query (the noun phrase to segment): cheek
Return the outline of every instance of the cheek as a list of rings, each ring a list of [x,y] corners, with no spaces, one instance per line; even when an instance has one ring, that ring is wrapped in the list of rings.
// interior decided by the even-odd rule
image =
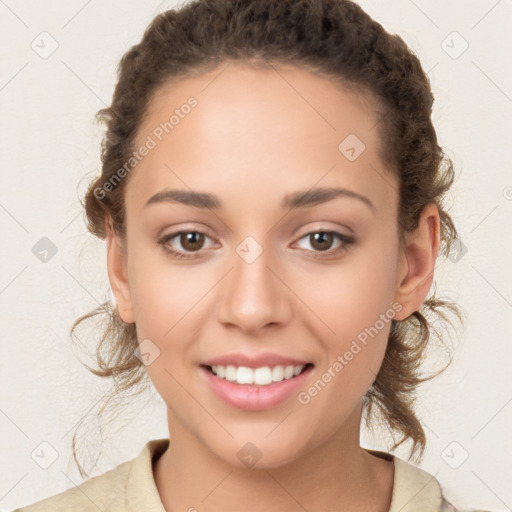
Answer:
[[[312,274],[301,277],[303,285],[301,296],[306,297],[305,302],[312,313],[310,325],[318,326],[315,335],[323,344],[328,358],[322,362],[321,374],[328,372],[325,376],[325,380],[336,382],[332,388],[343,389],[343,395],[352,394],[353,398],[361,398],[374,380],[382,363],[392,322],[396,315],[398,308],[393,303],[396,274],[396,247],[391,243],[386,245],[384,236],[380,244],[355,252],[349,260],[338,266],[324,269],[312,278]]]
[[[315,334],[322,344],[326,356],[317,367],[315,378],[309,387],[298,398],[311,414],[312,421],[320,416],[324,418],[326,429],[335,428],[346,421],[349,415],[358,405],[376,378],[385,355],[391,324],[396,313],[390,302],[391,296],[386,287],[388,279],[377,272],[360,276],[355,271],[346,276],[340,275],[338,280],[333,279],[329,280],[329,288],[308,296],[322,321],[314,324],[319,326]]]
[[[392,249],[378,251],[372,249],[351,254],[351,259],[339,265],[317,271],[297,277],[301,295],[313,314],[321,320],[326,328],[325,332],[331,332],[334,343],[342,343],[353,338],[376,323],[382,314],[395,314],[392,306],[395,293],[396,267]]]
[[[180,267],[166,263],[165,256],[152,254],[148,251],[134,250],[129,261],[131,265],[130,290],[139,343],[146,343],[150,353],[155,355],[146,370],[155,387],[167,403],[185,404],[190,398],[179,384],[186,381],[188,365],[197,362],[192,359],[190,350],[198,336],[202,316],[207,303],[208,291],[215,285],[203,272],[186,270],[193,267]]]
[[[153,249],[134,249],[130,255],[128,265],[131,299],[138,332],[146,337],[153,337],[163,341],[176,336],[175,332],[193,316],[201,306],[201,302],[215,283],[207,269],[196,266],[178,265],[169,261],[162,248]]]
[[[146,370],[155,387],[170,404],[185,404],[190,399],[180,384],[189,378],[188,372],[199,363],[194,349],[198,339],[204,337],[205,327],[212,318],[212,294],[219,278],[219,274],[207,265],[202,266],[178,265],[169,262],[160,250],[135,249],[130,255],[128,268],[132,303],[139,342],[149,339],[148,345],[157,355],[152,363],[146,366]]]

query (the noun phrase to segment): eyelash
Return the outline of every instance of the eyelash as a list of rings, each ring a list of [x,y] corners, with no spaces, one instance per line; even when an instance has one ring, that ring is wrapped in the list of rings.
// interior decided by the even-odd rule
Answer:
[[[336,255],[346,249],[356,242],[354,238],[332,230],[318,230],[309,232],[302,236],[299,240],[301,240],[311,235],[320,233],[333,235],[339,239],[342,243],[337,249],[324,251],[315,251],[305,250],[312,253],[313,258],[324,258]],[[206,233],[196,230],[182,230],[169,234],[165,235],[159,239],[157,243],[169,254],[177,259],[190,259],[195,258],[199,251],[188,253],[169,248],[166,244],[167,242],[180,235],[193,233],[203,235],[210,238]]]

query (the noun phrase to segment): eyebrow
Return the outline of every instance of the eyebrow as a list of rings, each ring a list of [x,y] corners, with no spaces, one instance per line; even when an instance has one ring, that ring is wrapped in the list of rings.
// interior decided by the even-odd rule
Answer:
[[[314,206],[326,202],[330,201],[338,197],[347,197],[357,199],[369,207],[375,213],[375,206],[369,198],[351,190],[340,188],[317,188],[312,190],[299,191],[286,195],[283,200],[281,205],[283,209],[295,209]],[[159,203],[174,202],[203,209],[218,209],[222,207],[222,203],[218,197],[212,194],[186,190],[176,190],[165,189],[155,194],[146,202],[145,207],[151,204]]]

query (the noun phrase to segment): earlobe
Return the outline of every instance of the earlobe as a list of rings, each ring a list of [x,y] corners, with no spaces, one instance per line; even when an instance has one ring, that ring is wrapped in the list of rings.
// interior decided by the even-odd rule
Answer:
[[[126,268],[126,258],[124,253],[122,244],[118,237],[115,233],[110,222],[107,225],[107,234],[106,238],[107,248],[107,267],[110,284],[117,303],[117,308],[122,321],[128,324],[134,323],[134,318],[129,285]]]
[[[404,262],[404,269],[399,276],[399,281],[395,298],[402,306],[400,313],[396,315],[396,320],[402,320],[419,310],[427,295],[433,280],[435,263],[439,252],[440,244],[440,221],[438,209],[435,204],[431,203],[425,206],[415,230],[411,232],[406,232],[404,236],[404,244],[402,257]]]

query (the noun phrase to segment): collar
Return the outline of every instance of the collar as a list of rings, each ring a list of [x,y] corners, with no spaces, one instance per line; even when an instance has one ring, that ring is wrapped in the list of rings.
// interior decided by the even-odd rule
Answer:
[[[389,453],[373,450],[365,449],[368,453],[388,460],[392,460],[394,464],[394,479],[391,502],[389,512],[439,512],[442,502],[442,493],[439,483],[435,477],[427,472]]]
[[[434,476],[419,468],[391,454],[379,451],[366,449],[370,453],[394,462],[394,479],[392,497],[389,512],[439,512],[442,501],[442,495],[439,483]],[[162,438],[148,441],[141,452],[132,462],[126,478],[126,510],[133,512],[144,510],[148,512],[166,512],[161,502],[154,478],[152,468],[153,460],[160,456],[167,448],[169,444],[169,438]],[[141,493],[141,488],[147,492]]]

